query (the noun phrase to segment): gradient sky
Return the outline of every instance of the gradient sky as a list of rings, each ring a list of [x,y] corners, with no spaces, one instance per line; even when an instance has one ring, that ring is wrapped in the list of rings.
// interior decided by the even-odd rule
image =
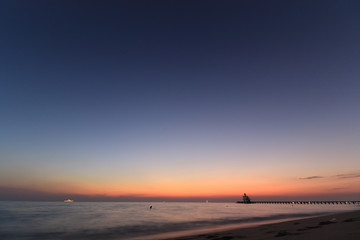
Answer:
[[[61,200],[70,196],[85,196],[121,197],[226,198],[240,196],[245,192],[254,197],[330,196],[335,199],[360,197],[360,1],[92,1],[14,1],[0,2],[0,199],[30,199],[36,195],[45,200],[55,195]]]

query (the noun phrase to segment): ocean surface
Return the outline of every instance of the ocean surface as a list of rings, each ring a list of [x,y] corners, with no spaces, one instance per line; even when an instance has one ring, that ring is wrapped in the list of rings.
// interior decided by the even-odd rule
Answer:
[[[359,210],[359,205],[303,205],[277,204],[250,204],[246,205],[233,203],[200,203],[166,202],[147,203],[139,202],[76,202],[72,203],[56,202],[0,202],[0,239],[145,239],[158,239],[192,234],[243,226],[263,224],[268,222],[307,217],[348,211]]]

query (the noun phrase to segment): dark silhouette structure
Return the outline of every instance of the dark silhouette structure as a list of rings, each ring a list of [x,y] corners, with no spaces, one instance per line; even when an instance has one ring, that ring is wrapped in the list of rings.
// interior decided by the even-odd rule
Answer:
[[[243,198],[243,203],[247,204],[251,203],[251,201],[249,197],[250,196],[245,195],[247,194],[245,192]]]
[[[287,204],[298,205],[296,204],[303,205],[324,205],[322,204],[337,205],[341,204],[348,205],[352,204],[355,205],[359,205],[360,207],[360,201],[253,201],[249,202],[241,201],[237,201],[237,203],[241,203],[262,204]]]
[[[316,205],[329,204],[336,205],[340,204],[349,205],[351,204],[356,205],[360,205],[360,201],[251,201],[249,196],[245,195],[247,194],[245,192],[243,196],[243,201],[238,201],[235,203],[248,204],[286,204],[297,205],[295,204],[304,205]]]

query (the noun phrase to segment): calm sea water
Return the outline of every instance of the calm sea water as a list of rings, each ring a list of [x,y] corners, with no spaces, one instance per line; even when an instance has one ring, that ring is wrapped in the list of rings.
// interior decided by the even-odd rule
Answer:
[[[135,239],[157,239],[161,238],[159,234],[169,234],[161,237],[189,234],[192,230],[206,230],[229,226],[237,226],[251,223],[260,224],[268,221],[320,215],[331,213],[359,210],[359,206],[349,205],[283,205],[253,204],[247,205],[232,203],[180,203],[174,202],[156,203],[114,202],[110,203],[76,202],[72,203],[54,202],[0,202],[0,239]],[[152,210],[148,207],[152,205]]]

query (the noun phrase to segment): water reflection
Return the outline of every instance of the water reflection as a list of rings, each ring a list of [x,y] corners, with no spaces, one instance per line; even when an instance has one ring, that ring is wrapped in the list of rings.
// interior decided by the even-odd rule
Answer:
[[[276,219],[298,217],[358,209],[354,206],[348,205],[335,206],[317,205],[298,206],[284,205],[247,205],[228,203],[151,203],[153,207],[150,211],[148,203],[93,203],[75,202],[71,204],[50,202],[0,202],[0,239],[48,239],[77,238],[86,236],[88,239],[101,236],[108,238],[115,237],[121,239],[125,239],[130,236],[154,234],[166,231],[184,230],[229,224],[255,222]]]

